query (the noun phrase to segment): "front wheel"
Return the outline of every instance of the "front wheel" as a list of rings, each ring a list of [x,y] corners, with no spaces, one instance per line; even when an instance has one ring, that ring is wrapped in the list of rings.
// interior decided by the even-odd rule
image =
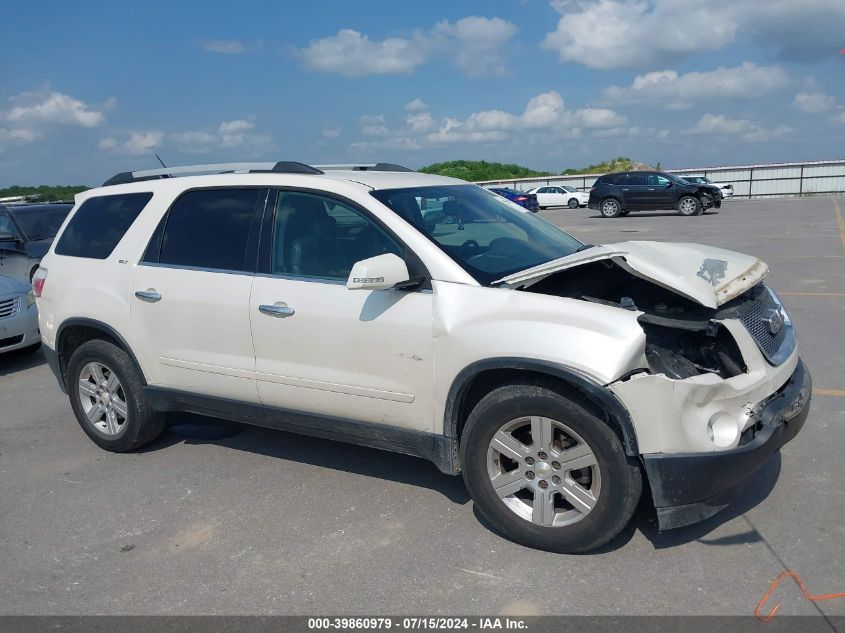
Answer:
[[[584,552],[601,546],[616,536],[630,520],[641,494],[642,478],[637,461],[627,457],[620,440],[605,423],[572,400],[557,392],[552,385],[516,384],[498,388],[483,398],[469,416],[461,442],[461,461],[466,485],[479,510],[497,530],[511,540],[534,548],[563,553]]]
[[[608,198],[601,203],[600,211],[602,216],[608,218],[614,218],[620,215],[622,211],[620,203],[616,199]]]
[[[692,196],[684,196],[679,200],[678,209],[679,214],[685,216],[691,216],[700,215],[702,211],[700,200]]]
[[[567,206],[571,209],[575,209],[579,207],[579,203],[577,199],[573,198],[569,199],[568,204]]]

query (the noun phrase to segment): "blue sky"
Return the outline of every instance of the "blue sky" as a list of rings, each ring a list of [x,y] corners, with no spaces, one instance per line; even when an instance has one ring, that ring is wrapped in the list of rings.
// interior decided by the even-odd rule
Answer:
[[[844,158],[845,155],[845,1],[841,0],[544,0],[309,2],[90,2],[68,3],[8,0],[4,5],[4,31],[0,49],[0,184],[97,184],[115,172],[155,167],[156,151],[170,164],[249,160],[299,160],[312,163],[386,160],[416,167],[439,160],[470,158],[515,162],[555,172],[621,155],[669,167]]]

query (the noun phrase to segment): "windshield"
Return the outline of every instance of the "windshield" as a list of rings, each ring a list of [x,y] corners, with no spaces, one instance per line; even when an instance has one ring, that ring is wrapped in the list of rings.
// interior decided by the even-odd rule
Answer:
[[[16,220],[29,241],[34,241],[54,238],[73,205],[52,205],[23,207],[12,210]]]
[[[373,191],[372,195],[422,232],[480,283],[486,285],[510,274],[572,254],[584,246],[581,242],[555,226],[507,200],[476,185],[450,185]]]

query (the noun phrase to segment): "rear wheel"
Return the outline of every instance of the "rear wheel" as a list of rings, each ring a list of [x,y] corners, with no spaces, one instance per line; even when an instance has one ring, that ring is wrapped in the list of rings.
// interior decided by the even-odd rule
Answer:
[[[620,440],[606,424],[572,400],[556,392],[550,384],[516,384],[502,387],[485,396],[470,414],[461,442],[463,475],[468,489],[479,510],[499,532],[514,541],[535,548],[564,553],[584,552],[605,544],[620,532],[630,520],[641,494],[642,478],[636,461],[627,457]]]
[[[601,203],[600,210],[602,216],[608,218],[613,218],[617,217],[623,212],[620,203],[615,198],[608,198]]]
[[[568,202],[568,207],[571,209],[575,209],[579,207],[579,203],[577,199],[575,198],[571,198]]]
[[[112,343],[102,340],[91,340],[78,347],[71,356],[68,364],[67,381],[68,391],[73,410],[81,427],[91,440],[103,449],[115,452],[124,452],[136,449],[156,439],[164,429],[164,416],[153,411],[143,389],[143,381],[140,372],[126,352]]]
[[[689,216],[700,215],[702,211],[700,200],[692,196],[683,196],[678,203],[678,211],[680,215]]]

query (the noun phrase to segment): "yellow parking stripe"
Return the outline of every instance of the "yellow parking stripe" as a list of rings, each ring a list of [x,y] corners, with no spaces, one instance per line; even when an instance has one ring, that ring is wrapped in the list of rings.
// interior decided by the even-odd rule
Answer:
[[[832,199],[835,211],[836,218],[840,236],[843,248],[845,251],[845,218],[844,220],[841,208],[840,208],[837,200],[834,196]]]
[[[813,395],[825,396],[838,397],[845,397],[845,390],[814,388],[813,391]]]

